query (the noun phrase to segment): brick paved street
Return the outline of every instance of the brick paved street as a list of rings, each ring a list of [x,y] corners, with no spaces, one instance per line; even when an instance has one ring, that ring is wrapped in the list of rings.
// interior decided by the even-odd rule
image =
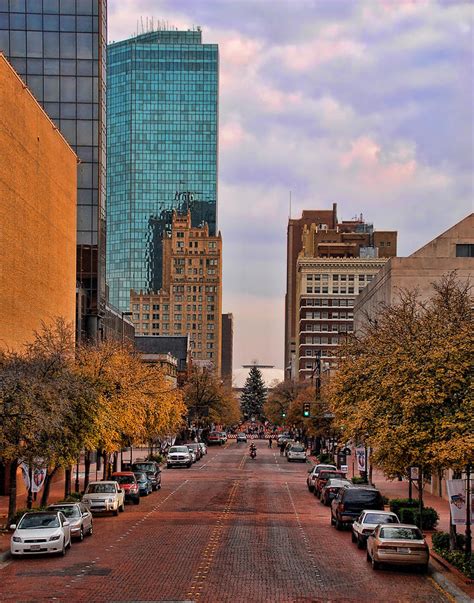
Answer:
[[[211,448],[208,455],[190,469],[163,470],[163,489],[142,500],[139,506],[129,505],[121,516],[95,518],[95,534],[81,543],[74,543],[66,558],[38,558],[12,561],[0,566],[0,601],[81,601],[114,602],[137,601],[270,602],[351,601],[416,602],[436,603],[448,601],[431,579],[408,570],[385,570],[374,572],[365,559],[365,553],[352,545],[349,532],[339,532],[330,526],[329,513],[305,488],[306,468],[303,464],[291,464],[258,441],[258,456],[254,462],[248,458],[246,445],[231,443],[225,447]]]

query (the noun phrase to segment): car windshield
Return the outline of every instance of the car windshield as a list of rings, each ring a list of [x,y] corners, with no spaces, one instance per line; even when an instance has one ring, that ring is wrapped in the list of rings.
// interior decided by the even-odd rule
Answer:
[[[57,514],[26,514],[20,522],[18,529],[40,529],[57,528],[60,526],[59,521]]]
[[[143,471],[154,471],[154,465],[149,463],[135,463],[134,466],[137,469]]]
[[[304,448],[301,446],[292,446],[290,450],[293,452],[304,452]]]
[[[136,476],[137,481],[142,482],[147,481],[147,475],[144,473],[135,473],[135,478]]]
[[[188,448],[191,448],[195,450],[195,449],[199,448],[199,444],[195,443],[190,443],[192,444],[188,444]]]
[[[71,506],[55,506],[51,509],[57,511],[61,511],[65,516],[69,518],[80,517],[81,514],[77,506],[73,505],[69,505]]]
[[[345,501],[351,501],[355,500],[363,502],[372,502],[381,499],[380,493],[376,490],[370,490],[360,489],[356,487],[347,490],[345,497]]]
[[[340,474],[342,473],[333,472],[323,471],[319,474],[319,478],[327,480],[333,478],[340,478],[344,476]]]
[[[111,493],[115,493],[116,491],[114,484],[106,483],[94,483],[89,485],[86,491],[86,494]]]
[[[120,484],[131,484],[135,482],[135,480],[134,476],[114,475],[113,478]]]
[[[412,540],[422,540],[423,538],[422,534],[418,528],[402,527],[385,527],[380,529],[380,538],[389,539]]]
[[[321,473],[322,471],[335,470],[337,469],[333,466],[317,466],[314,468],[314,472],[317,474]]]
[[[370,524],[384,524],[399,523],[397,517],[393,515],[389,515],[380,513],[367,513],[364,518],[363,522]]]
[[[347,484],[351,484],[348,480],[340,479],[329,479],[326,484],[326,487],[342,487]]]
[[[171,448],[170,447],[169,453],[178,453],[189,452],[188,447],[186,446],[176,446]]]

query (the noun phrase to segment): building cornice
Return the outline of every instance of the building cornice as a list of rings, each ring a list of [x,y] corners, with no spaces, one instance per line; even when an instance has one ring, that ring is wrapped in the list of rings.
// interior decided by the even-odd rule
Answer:
[[[298,271],[302,269],[311,269],[313,270],[319,267],[327,269],[332,268],[340,269],[357,268],[365,269],[366,268],[380,268],[384,266],[390,258],[298,258],[297,263],[297,267]]]

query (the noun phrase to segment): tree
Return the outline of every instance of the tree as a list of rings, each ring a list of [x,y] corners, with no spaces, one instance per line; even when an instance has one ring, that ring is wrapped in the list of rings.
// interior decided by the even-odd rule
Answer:
[[[268,399],[264,406],[265,417],[275,424],[285,424],[289,422],[289,413],[291,404],[299,395],[301,391],[307,387],[307,384],[290,380],[287,380],[276,384],[269,394]],[[314,390],[311,398],[308,399],[314,399]]]
[[[212,370],[205,368],[193,367],[184,391],[184,397],[189,413],[189,418],[199,425],[209,425],[213,423],[228,425],[238,422],[240,415],[237,402],[231,389],[220,381]]]
[[[368,320],[364,332],[358,337],[351,338],[341,350],[339,369],[330,387],[330,402],[338,424],[347,438],[364,443],[372,448],[373,463],[382,468],[389,477],[395,477],[406,472],[409,466],[420,466],[426,476],[446,468],[461,469],[474,461],[474,423],[472,377],[472,358],[474,354],[472,334],[472,303],[469,285],[459,282],[455,274],[449,274],[434,284],[434,296],[426,302],[421,302],[416,291],[401,291],[398,304],[382,308],[375,320]]]
[[[261,372],[257,366],[253,365],[250,369],[249,374],[247,378],[240,398],[240,402],[243,415],[247,418],[255,417],[257,419],[262,419],[264,415],[264,406],[267,396],[267,391]]]

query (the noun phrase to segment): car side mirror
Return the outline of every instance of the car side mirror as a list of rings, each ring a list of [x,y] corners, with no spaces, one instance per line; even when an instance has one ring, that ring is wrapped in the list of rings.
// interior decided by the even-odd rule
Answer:
[[[17,525],[18,524],[11,524],[9,527],[12,531],[16,529]]]
[[[69,521],[65,521],[63,524],[64,527],[66,527],[70,525],[70,522]]]
[[[84,511],[82,514],[83,518],[84,517],[88,515],[88,512]]]
[[[119,493],[123,493],[123,489],[119,488],[118,491]]]

